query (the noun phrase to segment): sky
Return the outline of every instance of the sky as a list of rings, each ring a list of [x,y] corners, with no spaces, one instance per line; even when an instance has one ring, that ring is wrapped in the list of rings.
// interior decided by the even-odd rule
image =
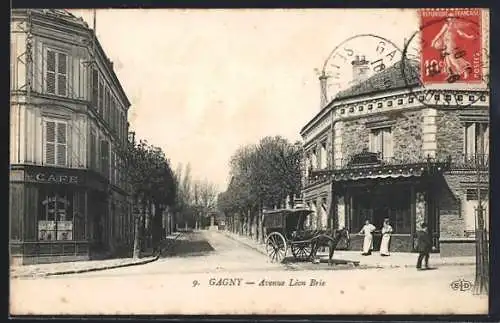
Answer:
[[[334,48],[352,35],[370,33],[385,37],[403,48],[404,38],[409,38],[418,27],[416,11],[408,9],[277,9],[266,10],[248,9],[216,10],[150,9],[98,9],[96,13],[96,34],[108,57],[114,62],[115,71],[132,104],[127,117],[137,137],[163,149],[173,166],[190,163],[193,178],[212,181],[223,191],[228,183],[229,163],[230,157],[240,146],[258,142],[261,137],[281,135],[292,141],[300,140],[300,129],[320,110],[320,86],[316,69],[320,69]],[[92,10],[68,10],[81,17],[92,27]]]

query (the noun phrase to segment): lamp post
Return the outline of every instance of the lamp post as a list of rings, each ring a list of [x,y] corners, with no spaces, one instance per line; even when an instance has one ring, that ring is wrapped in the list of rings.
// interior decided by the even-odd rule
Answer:
[[[473,291],[474,295],[488,294],[489,280],[489,257],[487,239],[487,235],[484,218],[484,209],[482,205],[481,190],[480,186],[481,180],[481,172],[486,164],[484,159],[484,155],[479,156],[475,155],[475,162],[477,186],[477,195],[478,205],[476,211],[476,228],[475,232],[476,246],[476,251],[475,255],[476,259],[476,266],[475,281]]]

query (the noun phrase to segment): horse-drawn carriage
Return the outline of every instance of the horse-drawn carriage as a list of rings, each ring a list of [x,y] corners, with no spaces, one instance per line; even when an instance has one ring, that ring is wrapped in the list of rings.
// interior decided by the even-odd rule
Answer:
[[[301,208],[302,209],[285,209],[265,211],[263,222],[266,232],[266,251],[272,262],[281,262],[285,259],[289,248],[295,260],[315,260],[319,247],[329,246],[329,262],[331,265],[333,253],[339,241],[343,239],[349,244],[349,234],[346,229],[314,230],[307,230],[305,227],[307,216],[313,212],[309,210]]]

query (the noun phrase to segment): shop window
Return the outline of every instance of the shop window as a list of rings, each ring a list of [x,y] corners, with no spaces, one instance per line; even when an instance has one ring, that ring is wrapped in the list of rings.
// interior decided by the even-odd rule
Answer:
[[[394,233],[403,234],[410,234],[411,232],[411,218],[409,210],[399,209],[397,210],[393,210],[391,213],[391,218],[393,229],[394,229]]]
[[[86,215],[85,217],[86,211],[86,201],[85,197],[86,193],[83,191],[76,191],[73,195],[73,214],[74,222],[73,239],[79,241],[86,240]]]
[[[45,120],[44,123],[45,145],[44,154],[44,163],[48,165],[65,166],[67,165],[67,123],[63,121]]]
[[[68,240],[73,240],[73,192],[61,189],[47,190],[42,189],[40,193],[38,225],[38,240],[43,241]]]
[[[46,54],[46,64],[45,85],[45,89],[47,93],[62,96],[67,96],[67,84],[68,80],[67,73],[68,58],[66,54],[51,49],[47,49]]]
[[[370,133],[369,143],[370,147],[370,151],[375,153],[379,153],[381,158],[388,159],[393,157],[393,139],[391,127],[384,128],[372,129]]]

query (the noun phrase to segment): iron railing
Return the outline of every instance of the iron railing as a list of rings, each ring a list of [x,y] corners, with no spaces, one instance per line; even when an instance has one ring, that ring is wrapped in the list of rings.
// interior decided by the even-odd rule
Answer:
[[[423,154],[402,156],[386,157],[382,156],[378,153],[374,153],[364,150],[363,152],[351,155],[347,157],[335,160],[335,166],[324,169],[309,169],[308,176],[306,179],[306,185],[308,186],[328,180],[331,176],[337,172],[342,171],[369,169],[375,168],[380,169],[390,169],[399,166],[409,166],[413,165],[423,167],[421,166],[440,164],[445,168],[451,167],[452,159],[450,155],[442,158],[436,158],[428,156],[424,156]]]
[[[453,161],[451,165],[453,169],[487,170],[489,169],[489,154],[469,154],[459,153]]]
[[[307,186],[327,181],[336,171],[348,171],[354,169],[363,169],[375,167],[382,169],[388,167],[407,166],[416,165],[420,166],[434,164],[441,164],[449,169],[460,170],[480,170],[487,171],[489,167],[489,154],[470,154],[458,153],[453,156],[443,156],[435,157],[425,156],[422,154],[401,156],[389,157],[384,157],[379,154],[365,151],[364,152],[335,160],[335,165],[322,169],[315,169],[309,168],[308,175],[305,182]]]

